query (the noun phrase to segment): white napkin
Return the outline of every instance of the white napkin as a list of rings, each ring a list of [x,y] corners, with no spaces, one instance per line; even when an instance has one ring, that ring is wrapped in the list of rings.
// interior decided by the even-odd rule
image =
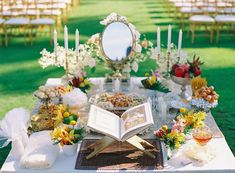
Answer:
[[[43,169],[50,168],[56,160],[59,154],[59,146],[57,145],[53,145],[51,139],[50,135],[50,131],[42,131],[33,134],[30,136],[28,145],[26,146],[25,151],[20,161],[20,166],[25,168],[32,169]]]
[[[88,101],[87,95],[80,90],[81,89],[76,88],[74,89],[70,92],[68,93],[63,96],[63,103],[70,106],[76,106],[81,107],[86,106],[86,105]]]
[[[4,140],[3,145],[0,146],[0,148],[7,146],[12,140],[12,149],[11,154],[13,158],[18,159],[20,158],[24,151],[24,149],[26,145],[28,142],[28,138],[27,131],[28,125],[30,118],[30,112],[23,108],[15,108],[7,113],[2,121],[0,121],[0,128],[1,144]]]

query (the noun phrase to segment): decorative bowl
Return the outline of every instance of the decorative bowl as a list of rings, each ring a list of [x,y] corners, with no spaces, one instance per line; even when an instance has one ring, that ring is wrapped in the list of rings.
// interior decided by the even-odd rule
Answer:
[[[181,85],[181,92],[179,96],[183,99],[185,100],[189,100],[192,98],[187,94],[186,90],[186,86],[191,84],[191,79],[189,78],[185,78],[177,77],[172,75],[171,77],[172,81],[176,83],[177,84]]]
[[[172,81],[176,83],[177,84],[184,86],[192,84],[191,83],[191,79],[189,78],[184,78],[173,76],[171,76]]]

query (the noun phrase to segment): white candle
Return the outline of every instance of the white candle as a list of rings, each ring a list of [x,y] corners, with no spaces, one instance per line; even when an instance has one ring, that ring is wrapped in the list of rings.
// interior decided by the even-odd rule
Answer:
[[[168,40],[167,49],[169,53],[171,49],[171,31],[172,33],[171,25],[169,25],[168,28]]]
[[[78,56],[79,52],[79,33],[78,29],[76,29],[75,36],[75,55]]]
[[[57,60],[57,32],[58,31],[54,30],[54,51],[56,62]]]
[[[180,54],[182,45],[182,32],[181,28],[179,32],[178,45],[178,55],[180,58]]]
[[[161,48],[160,43],[160,27],[158,27],[157,30],[157,53],[160,54],[160,46]]]
[[[64,31],[64,43],[65,51],[67,54],[68,50],[68,30],[66,25],[65,24]]]

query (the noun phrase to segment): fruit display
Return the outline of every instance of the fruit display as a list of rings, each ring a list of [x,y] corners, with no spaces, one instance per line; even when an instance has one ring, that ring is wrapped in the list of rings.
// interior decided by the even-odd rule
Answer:
[[[205,86],[203,87],[196,92],[194,98],[201,98],[209,102],[209,103],[213,103],[218,101],[219,96],[215,91],[213,86],[207,87],[209,86]]]
[[[200,67],[203,63],[201,62],[199,56],[197,59],[196,56],[194,56],[192,62],[188,61],[186,62],[188,63],[181,64],[177,63],[172,66],[171,74],[177,77],[184,78],[190,78],[200,76],[202,72]]]

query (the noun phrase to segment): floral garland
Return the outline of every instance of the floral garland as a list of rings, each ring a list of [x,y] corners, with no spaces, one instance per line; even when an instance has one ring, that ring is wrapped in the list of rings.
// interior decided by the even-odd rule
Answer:
[[[127,24],[131,30],[133,34],[134,40],[134,47],[132,52],[130,56],[131,57],[127,59],[121,72],[125,73],[129,73],[133,70],[135,72],[137,72],[139,68],[139,62],[143,62],[144,61],[148,58],[153,58],[154,51],[153,44],[150,40],[149,42],[145,37],[141,42],[140,38],[141,34],[137,30],[133,24],[129,23],[126,17],[124,16],[120,16],[116,13],[111,13],[108,17],[101,21],[100,20],[100,24],[106,26],[111,23],[114,22],[119,21]],[[101,33],[97,33],[97,34],[92,35],[90,39],[86,43],[90,49],[90,52],[93,52],[93,57],[95,57],[97,61],[106,62],[106,58],[103,55],[102,50],[100,44],[101,37]],[[107,67],[112,68],[114,68],[108,64],[106,64]]]

